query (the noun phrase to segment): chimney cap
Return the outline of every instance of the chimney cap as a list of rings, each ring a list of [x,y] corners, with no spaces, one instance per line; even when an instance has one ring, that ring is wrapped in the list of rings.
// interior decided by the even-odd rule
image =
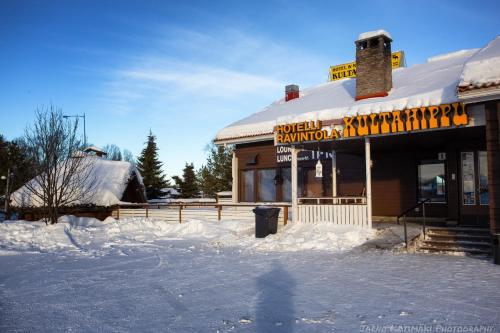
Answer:
[[[298,92],[299,90],[299,86],[295,84],[290,84],[285,86],[285,92]]]
[[[379,30],[378,30],[366,32],[359,34],[358,39],[355,41],[359,41],[374,38],[372,37],[383,36],[392,41],[391,35],[386,31],[382,29],[381,29]]]

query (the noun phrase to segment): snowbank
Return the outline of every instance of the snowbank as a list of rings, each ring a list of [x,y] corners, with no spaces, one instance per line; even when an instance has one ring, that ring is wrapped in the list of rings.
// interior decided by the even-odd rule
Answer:
[[[80,218],[72,216],[65,216],[60,219],[58,224],[46,226],[44,222],[8,221],[0,224],[0,247],[6,250],[47,252],[72,251],[94,255],[101,255],[106,254],[121,246],[144,246],[160,240],[177,239],[197,239],[216,247],[240,247],[244,249],[260,251],[288,251],[311,250],[343,251],[350,249],[363,243],[374,234],[371,230],[362,230],[344,226],[337,226],[330,224],[289,224],[278,232],[263,239],[255,239],[254,234],[254,226],[253,221],[227,221],[215,222],[194,220],[181,224],[174,224],[159,220],[140,218],[131,218],[119,220],[108,218],[102,222],[93,218]]]

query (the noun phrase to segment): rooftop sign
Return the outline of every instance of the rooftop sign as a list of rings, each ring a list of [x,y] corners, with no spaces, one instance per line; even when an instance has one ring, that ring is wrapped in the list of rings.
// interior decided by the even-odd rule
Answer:
[[[329,70],[329,81],[333,81],[342,79],[347,78],[351,78],[356,77],[356,63],[354,62],[339,65],[331,66]],[[397,68],[401,67],[404,62],[403,59],[404,55],[404,51],[396,51],[398,52],[393,52],[391,56],[392,68]]]

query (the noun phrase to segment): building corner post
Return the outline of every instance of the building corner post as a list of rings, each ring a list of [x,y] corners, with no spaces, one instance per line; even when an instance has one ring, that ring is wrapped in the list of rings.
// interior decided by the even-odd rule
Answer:
[[[291,170],[292,204],[292,222],[295,223],[298,221],[298,164],[298,149],[294,146],[292,146],[291,151]]]
[[[238,159],[236,155],[236,152],[233,151],[232,156],[232,202],[235,204],[239,202],[238,193],[239,180],[238,177]]]
[[[500,170],[500,106],[498,102],[490,102],[485,104],[486,132],[487,159],[488,169],[488,181],[489,203],[489,220],[492,243],[493,261],[496,264],[500,265],[500,180],[499,174]]]
[[[366,182],[366,194],[367,214],[367,218],[368,228],[372,229],[372,199],[371,176],[371,155],[370,138],[366,136],[365,141],[365,160]]]

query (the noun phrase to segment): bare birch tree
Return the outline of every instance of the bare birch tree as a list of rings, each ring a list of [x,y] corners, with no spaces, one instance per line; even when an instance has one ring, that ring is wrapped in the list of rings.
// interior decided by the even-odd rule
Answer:
[[[57,223],[58,216],[60,207],[75,206],[82,206],[90,204],[95,191],[95,178],[93,174],[93,164],[94,158],[85,156],[82,151],[82,144],[77,134],[78,124],[77,120],[72,124],[68,121],[64,120],[61,110],[52,107],[36,110],[36,120],[33,126],[26,129],[25,138],[29,154],[34,161],[36,177],[24,185],[31,198],[30,203],[37,202],[46,211],[47,219],[52,224]]]

